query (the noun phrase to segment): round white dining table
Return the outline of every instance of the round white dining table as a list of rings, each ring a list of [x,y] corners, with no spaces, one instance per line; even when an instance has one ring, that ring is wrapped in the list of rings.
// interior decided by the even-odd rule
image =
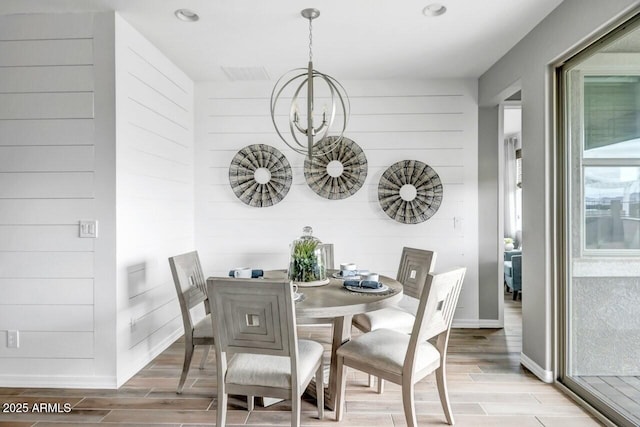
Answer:
[[[380,293],[365,293],[350,291],[343,286],[343,279],[332,278],[336,270],[330,270],[327,275],[331,278],[327,285],[310,287],[299,286],[298,292],[304,294],[300,301],[296,302],[296,315],[299,324],[310,323],[333,323],[332,333],[331,356],[328,386],[325,390],[325,404],[332,411],[335,407],[335,398],[337,389],[336,366],[337,362],[336,353],[337,349],[351,338],[351,325],[353,315],[381,309],[398,303],[403,296],[402,284],[394,279],[381,275],[379,279],[382,284],[389,287],[388,291]],[[287,274],[286,270],[271,270],[264,272],[264,279],[286,280]]]

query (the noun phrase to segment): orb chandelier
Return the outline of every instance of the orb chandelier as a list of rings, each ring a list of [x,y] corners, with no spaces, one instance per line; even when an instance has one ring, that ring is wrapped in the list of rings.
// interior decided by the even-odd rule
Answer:
[[[336,79],[313,68],[312,31],[312,21],[320,15],[320,10],[309,8],[301,11],[301,15],[309,21],[309,60],[307,68],[298,68],[290,70],[279,78],[274,87],[271,94],[270,109],[272,121],[279,137],[292,149],[298,153],[308,155],[310,160],[313,156],[327,154],[339,145],[343,137],[348,121],[350,110],[350,103],[345,89]],[[291,97],[291,102],[282,114],[278,114],[279,100]],[[315,106],[316,100],[321,101],[323,106],[321,115],[315,112]],[[299,111],[298,102],[306,103],[304,111]],[[287,123],[278,119],[287,116]],[[315,147],[320,141],[324,142],[320,148]],[[283,129],[288,127],[288,132]]]

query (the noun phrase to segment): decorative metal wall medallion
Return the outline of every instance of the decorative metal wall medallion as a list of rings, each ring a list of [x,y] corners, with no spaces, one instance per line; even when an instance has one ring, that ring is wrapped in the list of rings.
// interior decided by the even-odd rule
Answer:
[[[437,173],[429,166],[423,162],[412,160],[405,160],[396,163],[386,169],[380,180],[378,188],[378,197],[381,207],[389,217],[399,222],[407,224],[414,224],[423,222],[433,216],[441,205],[443,194],[443,186]]]
[[[304,164],[304,173],[306,182],[313,191],[322,197],[329,199],[344,199],[354,194],[362,187],[367,175],[367,159],[361,147],[352,140],[344,137],[333,150],[326,152],[324,145],[334,144],[337,137],[333,136],[316,144],[314,148],[318,154],[311,159],[306,158]]]
[[[229,171],[229,179],[231,187],[237,197],[245,204],[256,207],[266,207],[274,205],[281,201],[287,194],[292,184],[292,173],[290,164],[284,155],[274,147],[263,144],[255,144],[242,148],[232,159]]]

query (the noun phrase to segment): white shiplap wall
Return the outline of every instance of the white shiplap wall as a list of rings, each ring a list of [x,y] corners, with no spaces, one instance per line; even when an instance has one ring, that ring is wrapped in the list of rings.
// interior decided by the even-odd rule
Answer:
[[[293,152],[277,137],[269,116],[269,96],[274,82],[198,83],[196,90],[196,242],[206,274],[226,274],[231,267],[246,266],[268,269],[287,267],[289,242],[300,235],[303,225],[311,225],[319,239],[334,243],[336,263],[349,261],[386,275],[395,276],[403,245],[438,251],[437,271],[464,264],[468,270],[456,317],[458,326],[478,326],[477,219],[477,83],[470,80],[431,80],[426,81],[356,81],[342,82],[350,94],[352,115],[346,135],[362,147],[368,159],[368,175],[364,186],[355,195],[343,200],[327,200],[316,195],[305,183],[303,171],[303,156]],[[389,219],[379,206],[377,198],[378,182],[385,169],[397,161],[414,158],[432,166],[440,176],[444,185],[444,199],[439,211],[428,221],[415,225],[404,225]],[[277,205],[266,208],[251,208],[236,198],[229,185],[228,168],[232,157],[244,146],[258,143],[272,145],[284,153],[293,167],[293,185],[288,195]]]
[[[118,385],[123,383],[182,334],[182,321],[167,258],[193,249],[194,219],[193,82],[124,20],[116,14],[117,200],[117,245],[118,315],[117,328],[118,350]]]
[[[107,351],[112,345],[114,319],[105,318],[102,313],[114,311],[114,301],[109,292],[110,274],[97,265],[114,265],[115,249],[112,231],[115,211],[113,204],[113,136],[101,130],[113,128],[113,116],[96,114],[96,103],[113,107],[113,99],[108,89],[110,81],[101,77],[113,62],[113,52],[107,48],[113,35],[113,26],[105,14],[13,15],[0,17],[0,386],[66,386],[107,387],[115,385],[115,353]],[[98,219],[104,237],[100,240],[78,238],[79,219]],[[6,330],[19,330],[21,347],[15,349],[6,347]]]

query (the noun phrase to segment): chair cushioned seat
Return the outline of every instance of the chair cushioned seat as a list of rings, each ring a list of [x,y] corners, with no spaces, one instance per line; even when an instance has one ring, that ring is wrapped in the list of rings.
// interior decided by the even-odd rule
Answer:
[[[395,330],[407,334],[411,333],[415,319],[415,316],[399,307],[388,307],[383,309],[356,315],[353,318],[353,323],[367,331],[372,331],[383,328]]]
[[[263,386],[268,387],[291,388],[290,357],[241,353],[233,356],[229,362],[225,382],[230,384]],[[301,381],[311,376],[315,371],[316,362],[321,358],[324,350],[320,343],[308,340],[298,340],[298,376]]]
[[[193,338],[207,338],[213,337],[213,332],[211,315],[207,313],[206,317],[201,320],[195,325],[194,329]]]
[[[394,374],[401,374],[410,339],[410,335],[393,330],[385,329],[379,329],[360,336],[341,346],[337,351],[340,356],[359,361]],[[419,345],[416,357],[415,371],[420,371],[427,368],[436,369],[440,364],[440,353],[433,345],[425,341]]]

